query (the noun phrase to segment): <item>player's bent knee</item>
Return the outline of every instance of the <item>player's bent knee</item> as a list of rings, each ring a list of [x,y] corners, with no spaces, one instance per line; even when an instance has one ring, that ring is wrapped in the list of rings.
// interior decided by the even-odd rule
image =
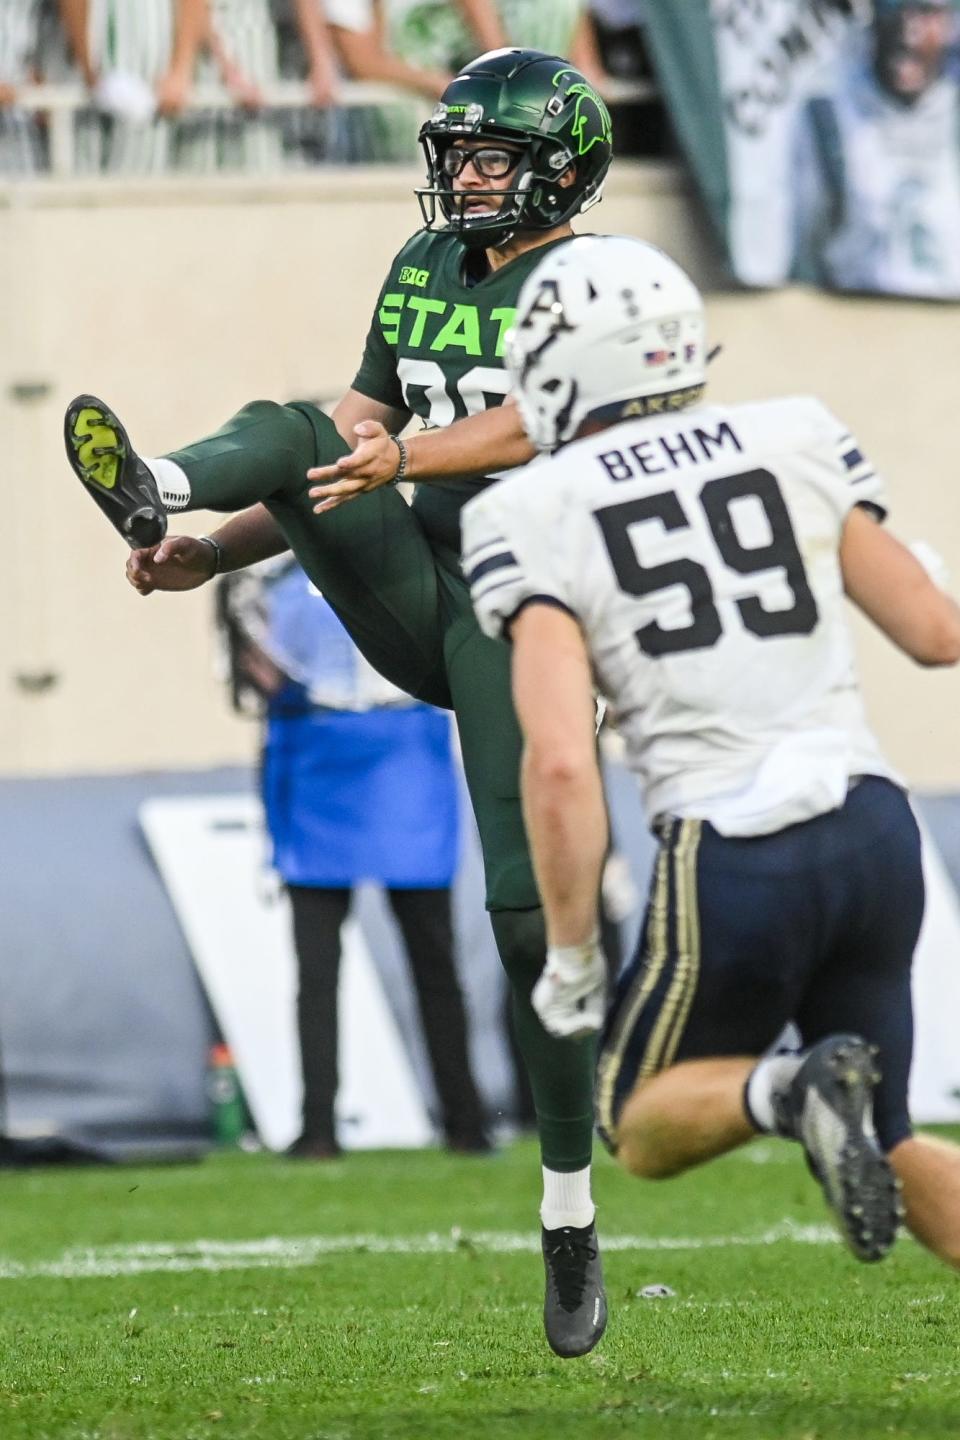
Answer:
[[[305,421],[321,433],[329,431],[343,449],[332,420],[314,407],[316,418],[308,413],[308,408],[298,402],[282,403],[269,399],[259,399],[246,403],[234,418],[234,422],[252,422],[260,426],[269,425],[277,443],[282,443],[287,433],[297,444],[306,432]]]
[[[290,410],[289,406],[270,399],[258,399],[247,403],[237,412],[238,416],[243,416],[262,421],[277,421],[282,422],[285,416]]]

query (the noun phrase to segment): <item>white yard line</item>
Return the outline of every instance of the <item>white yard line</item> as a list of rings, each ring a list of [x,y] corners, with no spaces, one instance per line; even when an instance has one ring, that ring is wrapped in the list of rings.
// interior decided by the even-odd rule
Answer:
[[[180,1242],[153,1242],[71,1249],[52,1261],[24,1262],[0,1255],[0,1280],[40,1278],[105,1278],[155,1273],[303,1268],[327,1256],[344,1254],[407,1255],[445,1255],[464,1249],[490,1254],[539,1253],[540,1237],[532,1232],[463,1232],[455,1230],[446,1234],[432,1233],[410,1236],[363,1235],[272,1237],[241,1241],[202,1239]],[[836,1233],[827,1225],[803,1225],[788,1219],[757,1233],[707,1236],[670,1236],[612,1235],[603,1237],[604,1252],[622,1251],[655,1252],[764,1247],[784,1243],[819,1246],[836,1242]]]

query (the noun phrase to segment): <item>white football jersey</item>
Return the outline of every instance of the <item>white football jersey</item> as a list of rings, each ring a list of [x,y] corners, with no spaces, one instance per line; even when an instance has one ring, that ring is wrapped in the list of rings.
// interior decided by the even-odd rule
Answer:
[[[586,635],[598,688],[608,700],[643,790],[650,820],[666,814],[706,818],[724,835],[766,834],[842,805],[850,778],[863,773],[894,776],[867,726],[856,676],[838,553],[845,516],[859,502],[884,515],[881,482],[847,430],[817,399],[795,398],[735,406],[714,406],[627,422],[577,442],[482,492],[463,511],[463,565],[481,626],[495,637],[530,599],[559,605],[577,617]]]

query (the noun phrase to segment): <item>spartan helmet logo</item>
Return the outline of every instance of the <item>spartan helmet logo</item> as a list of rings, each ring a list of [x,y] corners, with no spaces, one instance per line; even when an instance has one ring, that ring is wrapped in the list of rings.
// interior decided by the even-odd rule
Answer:
[[[572,69],[562,69],[553,78],[553,85],[559,89],[558,100],[564,100],[569,96],[575,100],[575,110],[570,134],[577,147],[577,156],[584,156],[597,144],[612,142],[612,122],[606,104],[594,88],[584,81],[578,72]],[[561,87],[564,77],[574,77],[574,80]]]

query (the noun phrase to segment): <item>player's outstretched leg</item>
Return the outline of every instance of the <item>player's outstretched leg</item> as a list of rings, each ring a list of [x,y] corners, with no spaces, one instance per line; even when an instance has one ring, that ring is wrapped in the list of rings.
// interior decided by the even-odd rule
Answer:
[[[877,1143],[872,1117],[874,1089],[880,1078],[873,1048],[857,1035],[830,1036],[813,1046],[787,1087],[772,1098],[778,1131],[801,1142],[814,1177],[818,1180],[847,1245],[858,1259],[867,1262],[881,1260],[893,1246],[901,1216],[899,1193],[892,1167]]]
[[[569,1226],[552,1229],[542,1228],[542,1248],[546,1277],[544,1312],[545,1333],[551,1349],[562,1358],[573,1358],[590,1352],[601,1339],[607,1324],[607,1309],[596,1224],[592,1221],[588,1226],[580,1228]]]
[[[166,534],[167,518],[154,477],[133,450],[124,427],[103,401],[91,395],[80,395],[68,406],[65,417],[65,441],[67,457],[73,470],[100,508],[131,548],[149,547],[160,542]]]

